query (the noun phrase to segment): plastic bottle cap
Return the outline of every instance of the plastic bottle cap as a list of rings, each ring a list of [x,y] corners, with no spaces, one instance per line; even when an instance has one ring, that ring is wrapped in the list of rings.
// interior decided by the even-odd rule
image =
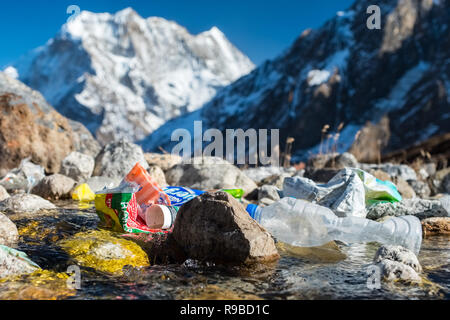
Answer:
[[[172,219],[172,215],[170,210],[168,207],[164,206],[160,206],[160,207],[162,210],[164,217],[164,224],[162,228],[163,229],[169,229],[171,228],[173,223]]]
[[[258,207],[257,205],[252,204],[248,204],[248,205],[246,209],[246,210],[253,219],[255,219],[256,214]]]

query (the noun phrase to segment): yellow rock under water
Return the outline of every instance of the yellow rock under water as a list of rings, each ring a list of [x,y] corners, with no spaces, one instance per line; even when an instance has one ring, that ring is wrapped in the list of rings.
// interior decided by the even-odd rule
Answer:
[[[0,280],[0,300],[58,300],[67,298],[76,294],[75,289],[70,289],[67,285],[67,280],[70,276],[65,273],[58,273],[46,270],[39,270],[29,274],[5,278]]]
[[[133,242],[119,237],[110,231],[103,230],[99,231],[92,231],[79,233],[71,238],[60,241],[59,245],[82,266],[90,267],[103,272],[118,274],[122,274],[122,270],[124,266],[142,267],[151,265],[150,264],[147,254],[142,250],[140,246]]]
[[[304,259],[321,262],[330,263],[334,263],[340,261],[345,260],[347,256],[343,253],[335,243],[336,242],[331,242],[319,247],[299,247],[280,242],[277,243],[277,248],[281,256],[282,255],[286,255],[291,256],[297,258]]]

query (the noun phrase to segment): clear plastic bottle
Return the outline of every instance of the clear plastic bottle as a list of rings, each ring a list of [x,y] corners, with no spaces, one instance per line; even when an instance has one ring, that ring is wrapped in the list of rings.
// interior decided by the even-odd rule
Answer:
[[[373,242],[378,242],[382,244],[399,245],[409,249],[415,253],[419,253],[422,240],[422,227],[418,218],[413,216],[405,216],[392,218],[382,223],[362,218],[354,217],[339,218],[329,209],[306,201],[293,198],[283,198],[282,200],[266,207],[250,206],[247,210],[251,216],[269,231],[276,239],[295,246],[307,247],[320,246],[334,240],[350,243]]]

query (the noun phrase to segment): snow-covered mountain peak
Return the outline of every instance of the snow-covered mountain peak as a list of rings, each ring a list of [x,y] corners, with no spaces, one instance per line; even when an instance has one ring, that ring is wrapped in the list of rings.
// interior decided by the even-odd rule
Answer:
[[[218,89],[231,83],[254,69],[253,63],[227,40],[224,34],[216,27],[196,35],[189,33],[187,29],[172,21],[157,17],[143,18],[130,7],[114,14],[83,11],[75,18],[63,25],[59,33],[44,46],[32,52],[13,65],[21,81],[41,92],[52,105],[67,117],[83,122],[104,143],[115,139],[126,138],[133,140],[141,139],[152,132],[168,120],[199,108],[213,97]]]

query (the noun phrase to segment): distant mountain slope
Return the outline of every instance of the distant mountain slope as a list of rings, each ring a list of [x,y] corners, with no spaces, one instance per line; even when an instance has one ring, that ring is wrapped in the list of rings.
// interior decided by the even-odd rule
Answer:
[[[131,9],[125,9],[115,14],[83,12],[75,19],[63,26],[60,32],[44,46],[28,54],[6,71],[10,74],[18,73],[18,78],[34,89],[40,91],[51,104],[62,114],[86,125],[97,137],[103,143],[123,137],[133,140],[142,139],[169,119],[197,109],[212,98],[217,90],[251,71],[254,67],[253,63],[229,42],[221,31],[215,27],[196,36],[189,34],[187,30],[174,22],[155,17],[144,19]]]
[[[294,151],[299,158],[307,156],[307,152],[317,152],[322,138],[322,128],[328,123],[333,134],[342,122],[344,126],[340,133],[338,147],[340,151],[349,149],[355,141],[355,137],[359,131],[356,151],[361,159],[371,160],[377,152],[371,152],[380,144],[384,152],[408,146],[434,135],[450,131],[450,0],[382,0],[375,3],[381,7],[382,30],[369,30],[366,25],[368,15],[365,10],[374,1],[362,0],[356,2],[349,10],[339,13],[317,30],[305,30],[291,47],[277,58],[262,65],[251,73],[222,90],[201,110],[169,122],[141,143],[147,149],[156,149],[160,144],[167,147],[172,129],[183,126],[192,130],[192,120],[202,120],[204,129],[217,128],[223,130],[227,128],[281,128],[282,143],[286,137],[295,137]]]

